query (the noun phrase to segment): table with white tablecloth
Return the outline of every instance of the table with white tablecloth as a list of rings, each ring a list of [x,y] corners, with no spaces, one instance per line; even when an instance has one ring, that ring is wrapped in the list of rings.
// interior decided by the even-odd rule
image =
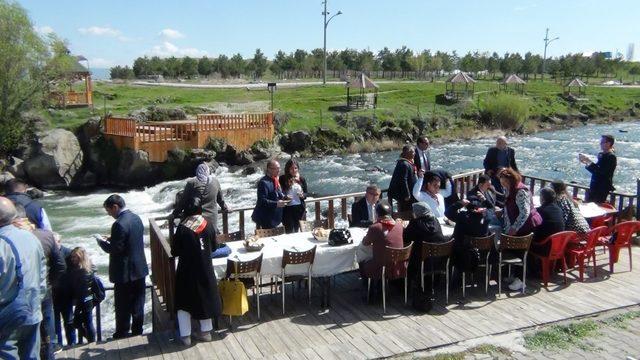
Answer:
[[[596,203],[591,202],[587,203],[579,201],[578,206],[580,212],[586,219],[590,219],[605,215],[617,213],[617,210],[604,207]],[[533,199],[534,206],[539,207],[540,205],[540,197],[536,194]]]
[[[325,241],[316,241],[310,232],[303,232],[287,234],[271,237],[266,237],[259,240],[264,244],[262,251],[263,257],[261,271],[261,275],[280,275],[283,249],[294,251],[304,251],[316,246],[316,254],[311,275],[319,277],[331,276],[358,269],[356,251],[366,233],[367,228],[349,228],[354,243],[340,246],[331,246]],[[232,251],[228,257],[212,259],[214,270],[218,279],[224,278],[226,274],[227,259],[246,261],[255,259],[261,252],[246,252],[242,241],[227,242]],[[307,275],[308,264],[286,266],[286,273],[292,275]],[[453,230],[452,226],[443,225],[442,229],[445,236],[452,236]]]

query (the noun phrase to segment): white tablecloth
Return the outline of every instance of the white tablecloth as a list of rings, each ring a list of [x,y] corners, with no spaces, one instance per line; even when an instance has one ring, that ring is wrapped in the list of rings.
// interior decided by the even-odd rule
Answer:
[[[597,217],[611,213],[611,210],[602,207],[595,203],[587,203],[579,202],[578,206],[580,212],[584,217],[588,219]],[[533,198],[534,206],[539,207],[540,205],[540,198],[537,194]]]
[[[305,251],[316,245],[316,254],[312,270],[313,276],[330,276],[357,269],[356,250],[366,233],[367,228],[349,228],[354,243],[341,246],[329,246],[327,242],[316,241],[310,232],[303,232],[282,235],[260,239],[265,245],[261,251],[263,255],[261,275],[280,275],[283,249],[299,251]],[[218,279],[224,278],[226,274],[227,258],[243,261],[255,259],[261,252],[246,252],[241,240],[227,243],[233,252],[228,257],[212,259],[214,270]],[[308,264],[292,266],[287,266],[286,271],[287,275],[307,275]],[[451,236],[454,228],[443,224],[442,228],[444,236]]]

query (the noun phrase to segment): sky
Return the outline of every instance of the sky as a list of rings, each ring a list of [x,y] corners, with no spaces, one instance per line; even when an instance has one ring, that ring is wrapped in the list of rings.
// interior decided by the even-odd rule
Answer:
[[[547,52],[549,56],[598,51],[618,51],[626,56],[629,43],[636,43],[636,53],[640,53],[640,25],[637,20],[640,9],[640,0],[398,0],[394,1],[364,0],[328,0],[329,15],[343,11],[331,21],[327,29],[327,50],[339,50],[347,48],[366,49],[376,52],[385,46],[394,49],[406,46],[416,51],[426,49],[448,51],[456,50],[461,56],[469,51],[543,53],[545,28],[550,28],[550,38],[560,37],[550,44]],[[323,46],[322,0],[183,0],[175,1],[127,0],[57,1],[41,0],[17,0],[27,11],[37,31],[43,34],[52,31],[67,41],[73,54],[84,55],[94,68],[106,68],[117,65],[132,65],[134,59],[141,56],[214,57],[239,53],[249,59],[259,47],[270,60],[279,49],[289,52],[301,49],[309,51]]]

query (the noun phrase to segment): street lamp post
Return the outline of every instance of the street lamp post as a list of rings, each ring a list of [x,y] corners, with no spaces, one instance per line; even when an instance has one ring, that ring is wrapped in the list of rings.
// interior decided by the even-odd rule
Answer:
[[[324,35],[323,58],[323,85],[326,85],[327,60],[326,45],[326,37],[327,27],[329,23],[334,17],[343,14],[341,13],[343,12],[339,11],[335,14],[327,19],[327,15],[330,14],[327,11],[327,0],[323,1],[324,6],[324,10],[322,14],[324,17]]]
[[[550,39],[548,38],[549,28],[546,28],[546,32],[544,40],[545,44],[543,57],[542,70],[541,78],[544,80],[544,76],[546,68],[546,54],[548,45],[552,42],[559,39],[559,37],[554,37],[556,38]]]

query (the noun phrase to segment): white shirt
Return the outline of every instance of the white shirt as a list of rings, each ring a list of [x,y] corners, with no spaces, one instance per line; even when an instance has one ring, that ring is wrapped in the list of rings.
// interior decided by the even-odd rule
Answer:
[[[302,188],[300,184],[296,182],[295,181],[288,191],[287,194],[290,198],[292,201],[287,205],[300,205],[301,201],[299,195],[302,191]]]
[[[421,191],[423,185],[424,177],[419,177],[416,182],[413,189],[412,194],[417,201],[421,201],[427,203],[436,217],[439,218],[444,218],[445,214],[445,209],[444,198],[450,196],[452,192],[452,189],[450,181],[446,181],[445,189],[441,189],[437,195],[436,193],[436,198],[432,197],[428,192]]]

